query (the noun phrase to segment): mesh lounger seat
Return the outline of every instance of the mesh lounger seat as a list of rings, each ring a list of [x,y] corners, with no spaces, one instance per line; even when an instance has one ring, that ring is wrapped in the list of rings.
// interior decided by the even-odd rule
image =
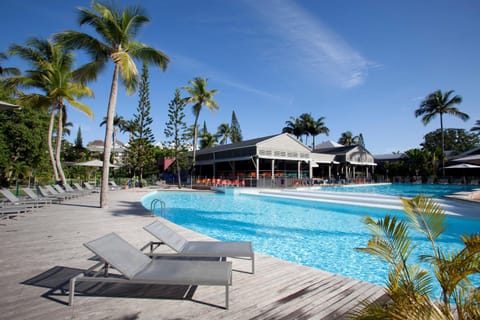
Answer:
[[[150,253],[153,257],[153,250],[161,244],[165,244],[169,247],[177,252],[176,255],[189,256],[212,257],[220,257],[243,258],[251,260],[251,273],[254,274],[254,253],[252,243],[247,241],[234,242],[220,241],[188,241],[176,232],[164,224],[157,220],[146,226],[143,228],[155,237],[161,241],[159,242],[152,241],[141,249],[144,249],[150,246]]]
[[[10,190],[3,188],[1,190],[0,188],[0,193],[9,201],[11,205],[23,206],[27,207],[38,208],[47,204],[48,204],[46,201],[36,200],[21,199],[14,195]]]
[[[204,261],[194,260],[154,259],[149,257],[116,234],[110,233],[100,238],[83,244],[99,257],[101,261],[85,272],[70,279],[69,290],[69,305],[73,305],[76,282],[119,283],[146,284],[179,285],[194,285],[225,286],[225,308],[228,309],[229,296],[229,287],[232,283],[232,269],[231,262]],[[108,269],[109,265],[118,271],[122,277],[117,274],[109,276]],[[89,276],[93,271],[94,275]]]

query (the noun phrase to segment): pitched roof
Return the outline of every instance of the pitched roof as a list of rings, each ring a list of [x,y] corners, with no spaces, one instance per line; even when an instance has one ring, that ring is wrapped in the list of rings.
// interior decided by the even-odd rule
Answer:
[[[278,134],[274,135],[273,135],[252,139],[243,141],[235,143],[229,144],[218,145],[208,148],[200,150],[197,151],[196,154],[199,155],[211,153],[218,152],[226,150],[238,149],[247,147],[254,146],[261,142],[272,138],[276,136],[278,136]]]
[[[316,145],[314,148],[314,150],[328,149],[340,147],[342,147],[344,146],[331,140],[328,140]]]

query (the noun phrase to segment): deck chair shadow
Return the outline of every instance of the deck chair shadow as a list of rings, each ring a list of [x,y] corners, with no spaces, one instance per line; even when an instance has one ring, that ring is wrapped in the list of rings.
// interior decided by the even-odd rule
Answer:
[[[225,309],[229,308],[229,287],[232,283],[232,269],[231,262],[195,261],[168,259],[152,259],[130,244],[115,233],[111,233],[102,237],[84,244],[90,250],[101,260],[85,272],[70,279],[69,286],[69,305],[73,305],[76,282],[112,283],[157,285],[184,285],[193,286],[200,285],[225,287]],[[115,269],[119,273],[109,273],[109,266]]]
[[[236,242],[224,241],[189,241],[173,230],[161,222],[157,220],[144,227],[144,229],[161,241],[151,241],[142,248],[143,251],[150,246],[150,256],[155,256],[153,251],[160,245],[165,244],[176,252],[175,255],[179,256],[204,257],[227,257],[241,259],[247,259],[251,260],[251,272],[253,275],[255,271],[254,262],[254,253],[252,243],[248,241],[240,241]],[[158,255],[165,255],[163,252]]]

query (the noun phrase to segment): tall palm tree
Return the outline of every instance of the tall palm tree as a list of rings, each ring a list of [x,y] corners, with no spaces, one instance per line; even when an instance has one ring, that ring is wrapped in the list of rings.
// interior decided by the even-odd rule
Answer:
[[[193,169],[195,166],[197,143],[198,130],[197,129],[198,120],[201,110],[203,106],[207,107],[212,113],[215,109],[219,109],[218,104],[213,100],[214,96],[218,91],[217,89],[209,90],[207,89],[207,85],[208,79],[204,78],[197,77],[189,81],[190,86],[184,86],[183,89],[189,93],[189,97],[185,98],[187,103],[193,104],[192,108],[195,118],[193,126],[194,127],[193,144]]]
[[[452,97],[451,96],[454,92],[452,89],[443,93],[441,90],[437,90],[426,97],[421,103],[420,108],[415,111],[415,117],[422,116],[422,121],[425,126],[434,118],[439,114],[440,120],[441,137],[442,157],[442,175],[445,175],[445,161],[444,138],[444,132],[443,115],[447,114],[458,117],[464,121],[469,119],[468,115],[458,110],[454,105],[460,104],[462,100],[461,96],[456,95]]]
[[[116,113],[113,120],[113,131],[112,142],[113,146],[112,149],[112,153],[113,157],[112,164],[115,164],[115,148],[117,140],[116,138],[117,138],[118,131],[122,131],[123,127],[127,125],[127,121],[121,116],[118,116]],[[106,125],[107,121],[107,117],[104,117],[103,121],[100,124],[100,126]]]
[[[170,60],[165,53],[134,40],[141,27],[150,20],[140,7],[132,6],[121,10],[96,2],[92,2],[92,10],[85,8],[79,8],[79,25],[86,24],[92,26],[98,34],[98,38],[85,33],[70,30],[55,35],[55,39],[69,48],[84,49],[91,55],[92,61],[83,71],[85,75],[90,76],[98,74],[110,60],[114,63],[113,77],[109,99],[104,144],[104,156],[100,200],[100,207],[104,208],[108,206],[108,194],[109,162],[111,151],[113,130],[113,126],[118,88],[118,81],[120,76],[128,94],[135,92],[139,75],[134,59],[158,66],[164,71]]]
[[[10,75],[16,76],[20,75],[20,71],[18,68],[14,67],[3,67],[1,63],[0,66],[0,76],[4,77]],[[0,53],[0,62],[7,59],[7,55],[5,53],[1,52]]]
[[[313,140],[312,145],[312,149],[316,148],[315,147],[315,140],[316,136],[320,134],[324,134],[329,135],[329,128],[325,126],[324,117],[321,117],[314,121],[313,122],[309,129],[309,133],[312,137]]]
[[[9,51],[10,55],[16,55],[25,60],[34,68],[26,71],[26,75],[15,77],[15,81],[28,88],[39,88],[44,94],[22,94],[19,99],[29,105],[40,107],[50,106],[50,120],[48,134],[48,148],[50,157],[56,180],[60,180],[66,185],[66,180],[61,163],[61,149],[62,133],[64,124],[66,108],[67,103],[86,114],[93,119],[93,112],[88,106],[76,100],[86,96],[93,96],[93,91],[78,80],[81,68],[73,70],[74,62],[74,58],[73,53],[69,51],[64,47],[57,43],[47,40],[37,38],[33,38],[27,41],[26,46],[14,44],[10,46]],[[55,119],[55,115],[57,115],[57,138],[55,156],[53,151],[52,142],[53,130]]]
[[[295,117],[290,117],[290,120],[285,121],[286,126],[282,129],[282,133],[286,133],[293,134],[297,139],[301,140],[301,137],[304,133],[304,127],[300,119]]]
[[[219,143],[222,144],[226,144],[229,138],[231,138],[231,136],[232,132],[229,124],[227,123],[223,123],[221,124],[220,124],[217,130],[217,135],[218,139],[220,139]]]
[[[338,143],[343,145],[346,146],[354,145],[355,144],[355,140],[351,131],[347,131],[342,133],[340,139],[339,137]]]

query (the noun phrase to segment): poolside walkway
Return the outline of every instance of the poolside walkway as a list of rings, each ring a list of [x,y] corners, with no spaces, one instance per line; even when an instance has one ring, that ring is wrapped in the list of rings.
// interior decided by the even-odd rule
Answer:
[[[365,298],[376,299],[384,295],[381,287],[273,258],[265,255],[256,254],[256,274],[234,271],[230,297],[230,310],[224,310],[224,288],[199,286],[184,299],[185,286],[132,285],[107,284],[90,286],[87,295],[77,294],[73,308],[67,305],[67,294],[58,289],[68,288],[68,278],[93,265],[92,256],[83,243],[114,231],[139,248],[152,238],[141,228],[155,219],[140,205],[139,200],[145,193],[137,190],[110,191],[110,209],[98,209],[98,194],[67,201],[61,204],[39,209],[33,213],[0,222],[0,286],[2,293],[0,297],[0,318],[7,319],[170,319],[344,319],[347,312]],[[187,238],[198,240],[207,237],[167,222]],[[250,266],[248,260],[234,260],[234,270],[248,270]]]

